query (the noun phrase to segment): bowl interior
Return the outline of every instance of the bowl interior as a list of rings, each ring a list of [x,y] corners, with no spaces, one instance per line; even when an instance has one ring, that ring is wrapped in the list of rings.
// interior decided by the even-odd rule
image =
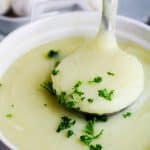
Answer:
[[[13,62],[19,57],[27,52],[33,48],[52,40],[54,40],[73,35],[93,36],[97,33],[99,25],[99,14],[95,13],[81,12],[78,12],[74,13],[69,13],[60,15],[53,17],[43,19],[30,24],[23,27],[15,31],[5,38],[0,45],[0,75],[1,77],[4,73]],[[117,26],[117,36],[122,39],[124,40],[133,41],[139,44],[148,49],[150,49],[150,28],[140,23],[130,19],[122,17],[118,17]],[[3,136],[1,139],[7,144],[9,145],[9,144],[6,139],[5,140]]]

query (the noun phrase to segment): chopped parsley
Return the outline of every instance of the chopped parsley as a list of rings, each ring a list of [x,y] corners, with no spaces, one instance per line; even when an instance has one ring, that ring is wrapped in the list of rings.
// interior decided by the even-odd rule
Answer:
[[[0,83],[0,88],[2,85],[2,83]]]
[[[112,72],[107,72],[108,75],[113,76],[116,74]]]
[[[122,117],[126,118],[131,117],[132,113],[130,112],[128,112],[122,115],[124,116]]]
[[[47,58],[55,58],[59,56],[59,55],[58,51],[54,50],[51,50],[49,51],[47,56],[49,57]]]
[[[99,116],[101,115],[95,115],[87,114],[86,113],[85,118],[87,121],[91,120],[95,120],[97,122],[107,122],[108,118],[108,116],[107,115],[103,115]]]
[[[70,109],[75,108],[75,106],[77,102],[73,99],[72,99],[69,101],[70,100],[66,101],[67,97],[68,99],[70,95],[71,96],[70,94],[69,96],[65,93],[67,92],[60,92],[62,93],[58,96],[59,102],[59,104],[63,105],[67,108]]]
[[[78,90],[78,88],[82,85],[82,81],[76,81],[78,82],[74,85],[73,90]]]
[[[90,150],[102,150],[102,146],[100,144],[96,144],[94,147],[94,145],[90,145]]]
[[[72,135],[73,137],[74,132],[72,130],[68,130],[67,132],[67,136],[69,139]]]
[[[56,76],[60,71],[56,69],[53,69],[52,71],[52,75]]]
[[[114,95],[115,91],[113,90],[109,91],[105,88],[106,89],[100,90],[99,89],[98,94],[101,98],[102,97],[107,100],[110,101],[111,101]]]
[[[44,104],[44,107],[47,107],[47,104]]]
[[[81,87],[82,83],[82,81],[77,81],[77,83],[73,86],[73,90],[72,97],[74,94],[80,96],[80,97],[85,94],[81,91],[78,89]],[[81,99],[82,99],[82,98],[81,97]]]
[[[92,80],[89,81],[89,83],[101,83],[102,81],[102,77],[98,76],[96,77]]]
[[[103,129],[97,134],[95,134],[94,127],[94,126],[96,122],[96,121],[97,120],[93,119],[88,121],[86,126],[84,130],[84,134],[80,136],[80,141],[89,146],[90,150],[92,148],[94,148],[97,146],[93,146],[92,143],[94,140],[99,138],[103,133]]]
[[[60,63],[60,62],[61,61],[57,60],[54,65],[55,69]]]
[[[10,119],[14,116],[10,113],[8,113],[7,115],[6,113],[6,118]]]
[[[56,131],[56,132],[60,132],[66,129],[70,128],[75,125],[76,121],[77,120],[74,120],[66,116],[63,116],[61,119],[61,121]]]
[[[51,94],[55,96],[56,96],[56,90],[54,90],[53,85],[54,84],[50,81],[46,82],[45,81],[42,85],[41,83],[41,87],[43,87],[45,89]]]
[[[90,98],[88,100],[89,103],[93,103],[94,99]]]
[[[94,136],[94,135],[87,134],[80,136],[80,140],[85,144],[89,146],[91,145],[91,144],[94,140],[99,138],[103,133],[103,128],[98,134]]]
[[[70,109],[75,108],[75,106],[77,102],[75,101],[70,101],[65,103],[66,108]]]

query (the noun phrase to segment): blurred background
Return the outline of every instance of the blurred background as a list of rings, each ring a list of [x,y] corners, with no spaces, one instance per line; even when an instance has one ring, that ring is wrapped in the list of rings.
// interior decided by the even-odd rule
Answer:
[[[50,16],[51,15],[56,15],[63,12],[72,11],[80,11],[78,10],[85,11],[97,11],[100,7],[101,0],[0,0],[0,38],[1,40],[3,36],[5,36],[10,32],[19,27],[40,17],[42,17],[47,14]],[[125,16],[136,19],[143,22],[148,23],[150,22],[150,0],[119,0],[119,11],[118,9],[119,15]]]

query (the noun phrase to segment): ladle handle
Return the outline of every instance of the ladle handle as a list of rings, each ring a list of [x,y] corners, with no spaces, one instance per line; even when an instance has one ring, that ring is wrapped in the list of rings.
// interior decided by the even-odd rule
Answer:
[[[118,0],[102,0],[102,17],[101,21],[100,32],[104,31],[108,31],[113,33],[115,32],[116,24],[117,9],[118,7]]]

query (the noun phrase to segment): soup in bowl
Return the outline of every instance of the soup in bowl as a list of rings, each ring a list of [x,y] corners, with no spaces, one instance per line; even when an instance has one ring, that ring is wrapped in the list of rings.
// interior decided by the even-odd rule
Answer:
[[[149,129],[150,119],[150,63],[150,28],[140,23],[130,19],[122,17],[119,17],[117,23],[117,32],[118,42],[121,48],[128,53],[136,56],[142,64],[144,71],[145,81],[144,90],[141,95],[133,105],[118,113],[110,116],[93,116],[69,110],[60,105],[56,97],[49,93],[51,89],[51,78],[50,74],[54,65],[89,41],[94,37],[98,30],[98,14],[94,13],[76,12],[78,13],[72,13],[64,14],[34,22],[23,27],[12,33],[0,43],[0,74],[1,78],[0,83],[0,125],[1,139],[6,145],[12,149],[20,149],[24,150],[28,149],[35,150],[47,149],[57,150],[59,149],[64,150],[68,149],[77,150],[82,150],[86,149],[95,150],[121,150],[150,150],[150,133]],[[112,76],[114,74],[108,73]]]

